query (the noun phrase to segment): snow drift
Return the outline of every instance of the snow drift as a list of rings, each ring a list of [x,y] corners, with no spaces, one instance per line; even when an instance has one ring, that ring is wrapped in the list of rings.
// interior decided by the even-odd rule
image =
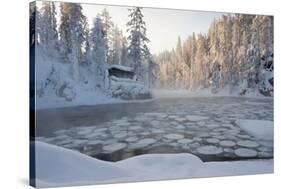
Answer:
[[[204,163],[196,156],[189,154],[150,154],[138,156],[117,162],[107,162],[98,160],[74,151],[41,142],[36,141],[35,145],[36,151],[36,187],[47,187],[62,186],[96,184],[122,182],[146,181],[153,180],[176,179],[217,176],[225,176],[251,174],[272,173],[273,171],[273,160],[256,160],[246,161],[224,162],[212,162]]]

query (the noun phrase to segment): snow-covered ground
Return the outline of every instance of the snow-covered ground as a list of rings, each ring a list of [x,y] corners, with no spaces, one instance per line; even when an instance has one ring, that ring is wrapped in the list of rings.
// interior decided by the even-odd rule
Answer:
[[[54,55],[50,56],[47,55],[42,48],[36,48],[36,63],[35,67],[36,87],[36,109],[54,108],[61,107],[65,107],[83,105],[93,105],[100,104],[117,103],[122,101],[111,97],[107,94],[97,87],[96,78],[89,76],[93,76],[93,71],[88,67],[79,66],[79,79],[73,78],[73,68],[71,63],[62,60],[58,58]]]
[[[197,157],[191,154],[186,153],[178,154],[150,154],[138,156],[114,163],[98,160],[74,151],[41,142],[36,142],[36,187],[53,187],[58,186],[81,185],[123,182],[146,181],[153,180],[174,179],[178,179],[202,177],[223,176],[272,173],[273,171],[273,160],[256,160],[225,162],[212,162],[204,163]]]
[[[123,93],[132,94],[133,97],[138,95],[140,96],[150,94],[147,88],[139,83],[135,82],[131,83],[127,81],[113,82],[115,83],[110,90],[101,89],[97,80],[94,76],[94,68],[82,66],[78,66],[79,72],[79,78],[75,79],[73,76],[73,68],[72,64],[63,60],[52,54],[52,56],[48,56],[42,48],[36,48],[36,55],[35,75],[36,79],[36,109],[56,108],[63,107],[68,107],[84,105],[110,104],[117,103],[144,102],[148,100],[123,100],[117,95]],[[119,98],[112,97],[113,93]]]

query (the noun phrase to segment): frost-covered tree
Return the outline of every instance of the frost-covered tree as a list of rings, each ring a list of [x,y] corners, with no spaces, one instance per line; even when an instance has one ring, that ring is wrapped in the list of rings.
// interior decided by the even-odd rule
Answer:
[[[148,87],[150,88],[155,85],[155,83],[157,79],[157,73],[159,70],[158,63],[157,65],[152,55],[150,54],[147,60],[148,62],[148,80],[147,78]]]
[[[92,54],[91,47],[90,42],[91,44],[90,37],[90,32],[88,28],[85,33],[86,34],[85,37],[86,35],[85,40],[85,49],[83,55],[83,62],[87,64],[88,65],[92,64]]]
[[[103,90],[105,87],[105,81],[106,77],[105,73],[106,65],[106,61],[107,47],[106,40],[104,37],[103,30],[104,32],[103,24],[101,18],[98,16],[97,16],[94,21],[94,25],[92,29],[91,30],[90,37],[92,52],[94,63],[93,68],[95,72],[97,82],[99,87],[101,87]]]
[[[31,3],[30,5],[29,26],[30,32],[30,36],[29,38],[31,47],[35,47],[35,44],[39,44],[40,38],[39,36],[40,32],[41,15],[39,11],[38,12],[38,7],[36,7],[36,3]]]
[[[85,17],[82,12],[82,7],[80,4],[72,3],[61,3],[61,14],[59,30],[60,38],[60,50],[61,54],[65,61],[72,64],[72,72],[74,80],[78,80],[80,75],[79,66],[83,61],[83,55],[82,48],[85,44],[86,36],[87,31],[86,30],[87,22]]]
[[[82,47],[85,42],[86,36],[86,32],[85,28],[87,25],[86,17],[83,15],[82,11],[82,7],[80,4],[72,3],[61,3],[61,21],[59,29],[60,36],[60,40],[61,52],[63,56],[66,60],[72,60],[70,57],[76,56],[79,65],[82,61]]]
[[[60,6],[60,23],[59,27],[60,43],[60,50],[64,58],[67,59],[68,54],[72,53],[71,52],[72,47],[71,40],[71,32],[70,27],[71,29],[70,22],[70,16],[71,4],[69,3],[61,3]]]
[[[121,30],[116,26],[114,27],[112,43],[111,58],[111,62],[109,63],[114,64],[121,64],[122,48],[122,44],[123,36]]]
[[[176,73],[174,74],[176,74],[175,79],[176,79],[175,83],[177,88],[180,88],[181,86],[181,79],[183,76],[184,69],[183,71],[184,64],[183,59],[182,44],[181,39],[179,36],[178,39],[176,47],[176,56],[175,69]]]
[[[211,84],[211,89],[213,93],[217,93],[220,87],[221,72],[219,71],[221,71],[221,67],[219,63],[215,62],[212,69]]]
[[[128,57],[127,52],[127,41],[126,37],[123,37],[122,40],[121,55],[120,60],[122,65],[127,65],[127,64],[128,60],[127,62]]]
[[[59,47],[57,45],[58,36],[57,27],[56,15],[57,15],[55,6],[54,2],[47,2],[43,1],[42,3],[41,14],[41,18],[40,22],[41,26],[40,33],[40,38],[41,44],[45,46],[47,50],[48,49],[51,49]]]
[[[191,61],[190,65],[191,69],[190,70],[190,77],[191,81],[190,88],[193,89],[197,87],[195,85],[196,71],[195,58],[197,50],[196,38],[195,33],[193,33],[191,39],[190,38],[191,42],[191,52],[190,63]]]
[[[273,17],[269,16],[237,14],[228,14],[214,20],[210,26],[207,34],[192,35],[183,41],[181,48],[179,41],[176,47],[176,51],[173,49],[169,51],[170,56],[165,56],[161,53],[156,59],[160,69],[159,79],[164,81],[157,82],[168,87],[172,84],[178,88],[182,86],[191,89],[197,89],[209,87],[215,92],[226,89],[242,94],[259,91],[263,94],[269,95],[272,94],[273,88]],[[183,61],[179,59],[181,53]],[[184,65],[179,63],[184,61]]]
[[[128,56],[131,66],[133,67],[136,74],[139,80],[144,80],[143,76],[144,70],[144,61],[148,56],[150,54],[148,49],[147,44],[149,40],[146,36],[146,27],[145,22],[143,19],[143,15],[140,7],[134,7],[136,8],[129,9],[130,13],[129,15],[130,19],[127,23],[127,30],[129,33],[128,39],[129,43],[128,48]]]
[[[106,55],[107,63],[112,64],[113,54],[114,47],[113,46],[114,29],[114,24],[109,13],[107,9],[103,9],[100,15],[100,19],[102,20],[103,26],[103,32],[104,38],[106,41],[107,54]]]

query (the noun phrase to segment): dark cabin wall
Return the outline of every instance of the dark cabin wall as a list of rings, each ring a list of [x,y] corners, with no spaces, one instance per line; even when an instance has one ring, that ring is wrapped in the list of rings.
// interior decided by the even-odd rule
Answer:
[[[134,75],[135,75],[134,72],[126,71],[115,68],[111,68],[107,71],[109,72],[109,76],[114,76],[120,78],[126,78],[133,79]]]

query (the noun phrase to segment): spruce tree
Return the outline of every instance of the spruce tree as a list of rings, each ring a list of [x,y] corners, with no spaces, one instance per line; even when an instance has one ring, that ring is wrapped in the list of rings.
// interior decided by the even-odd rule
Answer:
[[[91,30],[90,37],[92,53],[93,58],[94,62],[93,68],[95,73],[97,82],[100,88],[104,89],[105,85],[104,81],[105,83],[106,77],[105,79],[106,59],[107,47],[106,40],[104,37],[103,30],[104,32],[104,27],[101,19],[98,15],[94,21],[94,25],[92,29]]]
[[[113,62],[113,54],[114,48],[113,46],[114,24],[108,11],[106,10],[108,9],[103,9],[101,15],[100,13],[100,18],[102,22],[103,26],[103,34],[104,38],[106,41],[106,46],[107,50],[106,55],[106,61],[108,64],[112,64]]]
[[[55,6],[54,2],[44,2],[43,0],[42,4],[41,13],[42,11],[41,22],[41,30],[40,28],[41,33],[40,40],[43,46],[44,45],[47,51],[58,47],[57,42],[58,38],[57,25],[56,15],[57,15]]]
[[[127,24],[127,30],[129,33],[128,39],[129,43],[128,48],[128,56],[131,66],[133,67],[138,79],[144,81],[144,60],[150,55],[149,50],[146,44],[150,41],[149,40],[146,36],[146,27],[145,22],[143,19],[143,15],[140,7],[136,7],[128,10],[130,11],[130,15],[129,13],[130,20]]]

